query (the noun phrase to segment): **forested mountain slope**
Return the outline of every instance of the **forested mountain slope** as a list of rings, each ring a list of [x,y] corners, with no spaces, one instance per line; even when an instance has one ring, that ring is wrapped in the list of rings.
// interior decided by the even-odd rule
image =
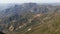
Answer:
[[[10,33],[10,34],[60,34],[60,13],[46,14],[43,15],[43,14],[36,14],[35,16],[32,16],[32,18],[28,19],[28,22],[25,23],[25,24],[23,24],[23,26],[21,25],[20,28],[19,27],[17,27],[17,30],[15,29],[15,31],[14,32],[8,32],[8,34]],[[40,16],[37,16],[37,15],[40,15]],[[35,16],[36,16],[36,17]],[[35,17],[35,18],[34,17]],[[26,24],[27,23],[27,24]],[[25,25],[25,26],[24,26]]]
[[[19,5],[14,5],[14,6],[6,9],[0,12],[0,31],[5,32],[7,34],[60,34],[60,6],[58,5],[52,6],[54,5],[42,5],[34,3],[27,3]]]

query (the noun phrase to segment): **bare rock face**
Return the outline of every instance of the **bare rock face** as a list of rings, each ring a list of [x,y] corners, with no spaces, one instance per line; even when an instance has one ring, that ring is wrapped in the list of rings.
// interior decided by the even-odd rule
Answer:
[[[15,28],[11,25],[9,28],[9,31],[13,31],[14,29]]]
[[[30,28],[26,31],[30,31],[32,29]]]

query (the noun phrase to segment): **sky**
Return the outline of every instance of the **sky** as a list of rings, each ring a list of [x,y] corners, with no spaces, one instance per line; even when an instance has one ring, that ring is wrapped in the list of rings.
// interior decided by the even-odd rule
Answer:
[[[60,0],[0,0],[0,3],[27,3],[31,2],[36,3],[60,3]]]

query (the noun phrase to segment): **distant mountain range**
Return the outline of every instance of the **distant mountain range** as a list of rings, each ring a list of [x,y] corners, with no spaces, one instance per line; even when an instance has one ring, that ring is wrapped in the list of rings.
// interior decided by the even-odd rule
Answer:
[[[0,11],[5,10],[5,9],[9,8],[15,4],[0,4]]]
[[[53,34],[60,33],[60,5],[58,4],[54,5],[56,4],[45,4],[31,3],[25,3],[21,4],[12,4],[0,5],[1,9],[0,14],[0,31],[2,31],[6,33],[7,34],[38,34],[36,33],[41,34],[51,34],[52,33]],[[1,8],[1,6],[2,6],[2,7]]]
[[[8,5],[5,5],[5,7],[3,8],[3,6],[2,6],[2,9],[1,9],[2,11],[0,12],[0,17],[3,17],[7,15],[8,16],[12,14],[22,14],[22,13],[26,13],[30,11],[30,12],[33,12],[33,13],[46,13],[50,11],[50,12],[54,12],[55,11],[55,9],[58,9],[56,8],[58,6],[60,7],[58,4],[57,6],[49,5],[50,4],[24,3],[24,4],[15,4],[15,5],[11,4],[10,5],[8,4]],[[2,9],[4,9],[3,11]]]

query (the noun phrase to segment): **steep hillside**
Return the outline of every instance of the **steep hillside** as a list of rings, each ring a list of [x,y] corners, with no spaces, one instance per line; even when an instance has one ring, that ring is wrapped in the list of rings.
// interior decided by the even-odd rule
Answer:
[[[60,13],[56,12],[57,13],[49,14],[36,14],[32,16],[31,14],[31,17],[33,17],[29,19],[28,17],[28,22],[25,23],[18,27],[17,26],[17,30],[16,28],[13,32],[10,30],[11,31],[6,34],[60,34]],[[38,15],[38,16],[37,17],[37,15]],[[34,19],[34,17],[35,17],[35,18]]]
[[[30,31],[25,32],[25,34],[60,34],[60,13],[54,13],[56,14],[52,15],[54,17],[49,16],[52,18],[48,19],[50,18],[48,17],[49,18],[44,21],[44,18],[42,24],[38,24],[33,26],[32,27]],[[43,22],[44,22],[44,23],[43,24]]]
[[[30,19],[29,17],[27,22],[23,24],[18,27],[17,25],[17,28],[14,29],[14,31],[11,31],[11,30],[9,32],[7,32],[7,34],[60,34],[60,13],[53,13],[53,14],[37,14],[34,16],[34,15],[31,15]],[[39,15],[38,17],[37,15]],[[31,17],[33,17],[31,18]],[[14,26],[12,25],[12,26]],[[36,17],[35,16],[36,16]],[[34,18],[35,17],[35,18]]]
[[[60,30],[59,32],[60,28],[60,5],[52,6],[54,5],[42,5],[34,3],[27,3],[19,5],[14,5],[14,6],[9,8],[2,11],[1,10],[0,17],[0,31],[5,32],[7,34],[60,34]]]

